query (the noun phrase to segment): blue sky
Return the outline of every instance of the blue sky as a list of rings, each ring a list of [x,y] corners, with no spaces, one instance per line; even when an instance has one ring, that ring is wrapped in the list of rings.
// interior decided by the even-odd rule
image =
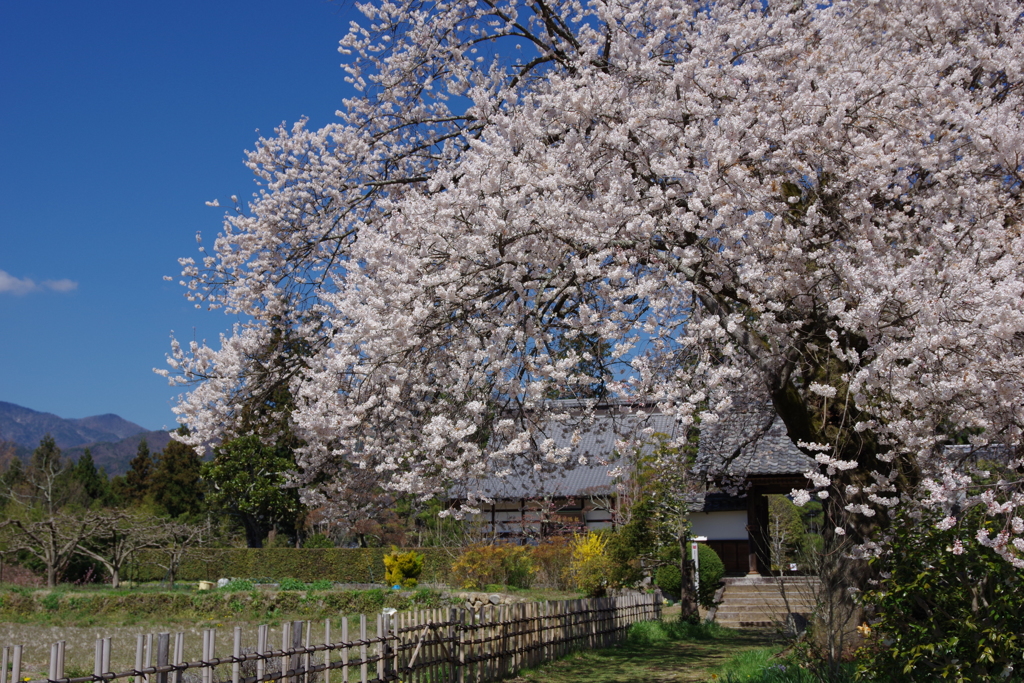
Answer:
[[[316,0],[175,1],[170,3],[100,0],[91,2],[7,0],[0,10],[0,400],[69,418],[112,412],[150,429],[175,426],[171,408],[178,391],[151,370],[163,366],[172,329],[181,340],[217,338],[233,321],[221,313],[195,312],[176,283],[163,281],[163,275],[178,276],[177,257],[196,255],[195,232],[202,232],[208,245],[218,231],[224,210],[204,205],[215,198],[226,207],[232,194],[247,198],[256,190],[251,174],[243,165],[244,151],[276,126],[306,116],[316,128],[330,121],[348,94],[336,46],[357,14],[351,3]]]

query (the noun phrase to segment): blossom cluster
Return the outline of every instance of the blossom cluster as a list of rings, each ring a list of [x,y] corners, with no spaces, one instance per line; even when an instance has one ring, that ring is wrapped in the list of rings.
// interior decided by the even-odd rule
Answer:
[[[842,484],[848,511],[870,516],[906,499],[932,497],[941,505],[983,504],[1007,531],[978,540],[1016,558],[1012,520],[1021,501],[1016,479],[987,488],[994,501],[984,501],[941,446],[955,438],[1020,450],[1024,415],[1024,237],[1021,202],[1024,138],[1024,47],[1019,4],[1010,0],[848,0],[830,3],[694,2],[687,0],[472,0],[464,2],[397,1],[361,6],[367,18],[340,42],[349,77],[358,90],[334,123],[312,131],[301,121],[261,140],[247,160],[263,189],[228,216],[211,252],[181,262],[188,297],[245,319],[214,346],[172,347],[170,378],[189,387],[177,408],[196,445],[231,437],[270,384],[286,386],[295,403],[288,420],[301,440],[299,483],[316,489],[334,462],[356,460],[380,473],[392,488],[424,496],[442,494],[452,482],[504,471],[518,457],[559,464],[568,457],[543,433],[562,397],[582,398],[571,418],[583,424],[596,399],[618,397],[674,415],[683,427],[714,422],[739,392],[769,396],[794,439],[822,464],[811,476],[821,491]]]

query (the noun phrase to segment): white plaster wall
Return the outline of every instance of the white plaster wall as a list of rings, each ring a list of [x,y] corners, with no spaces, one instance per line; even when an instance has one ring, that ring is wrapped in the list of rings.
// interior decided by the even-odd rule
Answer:
[[[691,513],[690,518],[692,529],[693,536],[704,536],[711,540],[745,540],[749,537],[746,530],[747,518],[747,511],[735,511],[716,512],[706,513]]]

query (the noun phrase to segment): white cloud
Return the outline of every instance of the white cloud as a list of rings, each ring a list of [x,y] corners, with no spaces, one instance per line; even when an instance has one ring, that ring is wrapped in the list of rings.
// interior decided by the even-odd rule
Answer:
[[[12,276],[5,271],[0,270],[0,293],[25,294],[37,288],[36,282],[28,278],[22,279]]]
[[[60,292],[68,292],[77,288],[78,283],[70,279],[50,280],[43,281],[40,285],[30,278],[18,278],[9,274],[5,270],[0,270],[0,293],[7,293],[21,295],[44,289]]]
[[[78,283],[69,279],[62,279],[58,280],[47,280],[43,282],[43,285],[54,291],[63,292],[71,291],[77,288]]]

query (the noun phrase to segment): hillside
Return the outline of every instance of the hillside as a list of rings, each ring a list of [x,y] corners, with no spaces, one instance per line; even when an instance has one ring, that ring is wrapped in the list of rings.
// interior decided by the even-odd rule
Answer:
[[[155,453],[162,450],[170,440],[170,433],[163,431],[151,431],[113,414],[105,414],[76,419],[62,418],[56,415],[37,411],[14,404],[0,401],[0,438],[18,444],[17,453],[23,458],[28,457],[46,434],[50,434],[64,453],[73,460],[77,460],[87,447],[91,448],[93,458],[98,467],[104,467],[110,476],[125,472],[142,438],[146,439],[150,450]]]

